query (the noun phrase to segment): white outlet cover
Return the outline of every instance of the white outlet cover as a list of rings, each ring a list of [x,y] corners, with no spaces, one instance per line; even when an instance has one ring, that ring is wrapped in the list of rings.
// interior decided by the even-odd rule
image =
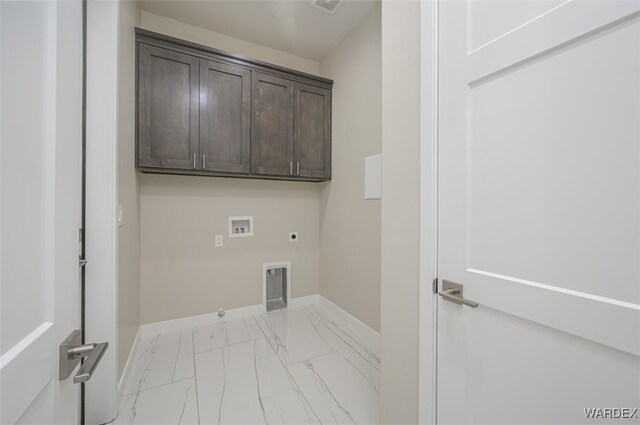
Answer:
[[[222,247],[223,245],[223,235],[219,234],[217,235],[215,235],[215,247]]]
[[[289,241],[291,242],[295,242],[299,241],[299,233],[297,232],[290,232],[289,235]]]

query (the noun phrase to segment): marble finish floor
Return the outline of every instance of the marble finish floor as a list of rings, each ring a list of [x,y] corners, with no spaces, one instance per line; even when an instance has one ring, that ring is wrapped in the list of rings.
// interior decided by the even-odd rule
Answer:
[[[377,424],[379,407],[379,336],[330,303],[321,299],[319,303],[215,323],[190,329],[146,336],[141,342],[115,424]]]

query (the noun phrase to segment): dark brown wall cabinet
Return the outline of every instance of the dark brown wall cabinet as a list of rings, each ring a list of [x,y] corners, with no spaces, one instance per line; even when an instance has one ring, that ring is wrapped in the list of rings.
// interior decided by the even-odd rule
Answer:
[[[142,172],[316,181],[330,180],[331,176],[331,97],[332,81],[242,57],[139,29],[137,33],[138,74],[137,99],[137,165]]]

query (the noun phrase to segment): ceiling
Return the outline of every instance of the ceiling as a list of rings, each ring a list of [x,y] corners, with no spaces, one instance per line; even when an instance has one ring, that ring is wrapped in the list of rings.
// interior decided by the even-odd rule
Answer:
[[[159,15],[230,36],[297,55],[309,59],[320,61],[348,34],[375,5],[376,0],[345,0],[332,15],[317,9],[308,0],[143,0],[139,2],[141,9]]]

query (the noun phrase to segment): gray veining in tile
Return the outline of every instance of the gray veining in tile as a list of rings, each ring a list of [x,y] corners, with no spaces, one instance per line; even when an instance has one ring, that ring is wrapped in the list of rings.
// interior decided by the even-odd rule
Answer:
[[[141,342],[141,352],[134,361],[125,396],[122,401],[115,423],[120,424],[340,424],[374,424],[378,422],[379,395],[379,335],[330,303],[323,301],[315,305],[288,309],[171,332],[149,336]]]
[[[198,424],[198,415],[196,403],[196,389],[195,378],[189,378],[127,395],[123,398],[115,424],[143,425],[184,424],[182,425]]]
[[[144,342],[145,349],[137,358],[131,375],[126,393],[131,394],[143,390],[194,376],[193,355],[193,348],[191,330],[186,330],[164,333],[153,336]]]
[[[263,338],[197,354],[196,365],[198,380],[198,394],[201,422],[205,424],[290,424],[319,423],[312,409],[267,340]]]
[[[379,370],[380,366],[380,343],[379,336],[363,326],[363,325],[352,320],[340,320],[327,323],[326,324],[331,330],[352,348],[366,359],[375,367]]]
[[[193,328],[193,337],[194,351],[196,354],[201,352],[224,347],[264,337],[262,332],[252,316],[228,321],[221,321],[217,323]]]
[[[361,356],[349,348],[343,350],[325,355],[288,367],[295,380],[323,424],[374,424],[379,422],[378,410],[379,400],[379,371]]]
[[[342,349],[348,346],[312,314],[303,309],[287,309],[263,314],[257,317],[258,323],[269,341],[285,365],[289,365],[303,361],[310,358]]]

